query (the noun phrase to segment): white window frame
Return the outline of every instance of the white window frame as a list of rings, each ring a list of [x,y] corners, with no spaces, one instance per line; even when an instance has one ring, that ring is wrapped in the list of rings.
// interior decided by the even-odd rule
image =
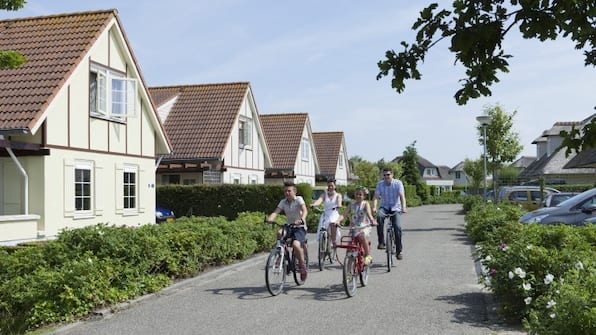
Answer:
[[[301,157],[302,161],[308,162],[310,159],[310,143],[308,139],[309,138],[303,138],[301,144]]]
[[[139,184],[138,182],[139,178],[138,167],[133,165],[125,165],[123,170],[122,181],[122,189],[123,191],[121,200],[123,203],[124,214],[137,214],[139,205]],[[134,179],[132,183],[130,181],[127,183],[125,178],[126,174],[134,174]],[[127,207],[127,205],[130,206],[130,203],[126,201],[132,199],[133,199],[135,205],[131,207]],[[131,186],[133,190],[134,196],[126,192]]]
[[[238,125],[238,135],[239,147],[245,149],[252,149],[252,119],[244,117],[240,117]]]
[[[137,99],[137,80],[133,78],[127,78],[124,74],[93,64],[89,71],[96,74],[96,81],[95,85],[96,89],[95,110],[91,105],[91,77],[89,86],[90,108],[90,113],[92,116],[121,121],[125,118],[136,117],[137,113],[137,109],[136,105]]]
[[[74,203],[74,213],[75,217],[94,217],[94,182],[93,163],[89,161],[76,161],[74,168],[74,184],[73,186],[75,190],[73,199]],[[89,175],[89,179],[88,182],[78,180],[77,175],[77,171],[88,171]],[[85,201],[83,200],[88,198],[89,204],[89,208],[77,208],[77,200]],[[77,195],[78,186],[83,187],[88,183],[89,194],[85,194],[83,190]]]
[[[340,152],[339,157],[339,161],[338,163],[339,169],[343,169],[344,167],[344,156],[343,152]]]

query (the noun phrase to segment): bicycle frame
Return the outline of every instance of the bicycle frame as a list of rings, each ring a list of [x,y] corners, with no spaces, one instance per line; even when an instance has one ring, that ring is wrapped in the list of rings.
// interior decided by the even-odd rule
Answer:
[[[364,242],[362,238],[356,234],[356,229],[367,228],[371,225],[364,225],[362,226],[345,228],[340,226],[337,228],[344,229],[349,229],[350,231],[349,236],[342,236],[341,243],[336,247],[346,249],[346,253],[343,265],[343,283],[345,291],[349,297],[355,296],[357,287],[356,280],[357,275],[360,279],[362,286],[366,286],[368,281],[368,272],[369,268],[364,263],[364,248],[362,244]]]
[[[321,211],[320,209],[312,207],[314,212],[322,213],[323,223],[321,227],[318,232],[319,236],[318,255],[318,262],[319,270],[322,272],[325,258],[329,258],[330,263],[333,263],[333,260],[336,256],[335,250],[332,248],[331,235],[329,230],[330,218],[326,211]]]
[[[297,285],[302,285],[304,282],[300,280],[300,276],[296,258],[294,253],[293,246],[294,238],[287,236],[285,228],[291,226],[287,224],[270,223],[273,225],[275,224],[283,227],[282,233],[277,241],[268,258],[265,271],[266,287],[273,296],[280,294],[283,289],[286,280],[286,276],[293,272],[294,279]],[[307,241],[305,241],[302,245],[304,253],[304,260],[306,264],[308,264]]]
[[[391,271],[391,267],[395,264],[392,255],[394,254],[396,245],[395,244],[395,236],[396,232],[395,232],[390,218],[394,216],[398,213],[396,212],[389,214],[383,211],[383,220],[385,227],[383,227],[385,230],[385,243],[386,247],[387,269],[388,273]]]

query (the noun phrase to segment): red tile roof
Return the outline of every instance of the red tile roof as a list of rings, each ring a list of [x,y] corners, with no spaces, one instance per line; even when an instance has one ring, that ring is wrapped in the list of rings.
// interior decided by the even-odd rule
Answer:
[[[28,62],[15,69],[6,69],[0,70],[0,131],[25,131],[30,132],[34,127],[53,98],[107,25],[117,14],[116,10],[99,11],[5,20],[0,20],[0,50],[17,50],[27,58]]]
[[[319,164],[320,174],[327,175],[335,175],[338,163],[339,155],[344,139],[343,132],[313,132],[313,138]]]
[[[260,119],[269,152],[271,157],[273,169],[293,169],[298,158],[298,153],[300,148],[303,132],[308,121],[308,114],[304,113],[289,113],[285,114],[261,114]]]
[[[190,160],[223,158],[225,149],[238,116],[242,104],[249,91],[250,86],[249,82],[237,82],[235,83],[227,83],[158,87],[150,87],[149,90],[155,104],[160,106],[177,96],[176,101],[169,112],[166,121],[162,120],[173,147],[173,153],[166,159]]]

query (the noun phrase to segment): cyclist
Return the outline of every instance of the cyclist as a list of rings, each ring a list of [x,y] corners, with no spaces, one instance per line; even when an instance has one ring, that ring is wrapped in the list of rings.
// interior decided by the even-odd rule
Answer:
[[[322,193],[316,201],[311,204],[311,207],[314,208],[318,206],[323,203],[324,207],[324,211],[321,216],[319,222],[316,239],[319,241],[320,234],[321,228],[329,229],[329,222],[335,222],[339,216],[338,208],[342,206],[342,195],[336,192],[336,180],[332,178],[327,180],[327,192]]]
[[[297,190],[295,184],[292,182],[284,182],[284,189],[285,199],[281,200],[274,211],[268,216],[267,221],[274,221],[278,214],[279,214],[283,211],[286,214],[287,222],[291,226],[285,226],[278,230],[277,235],[278,239],[284,234],[294,239],[293,246],[294,252],[299,263],[301,277],[301,281],[305,281],[307,276],[307,269],[304,260],[302,245],[306,239],[306,222],[305,220],[308,213],[303,197],[296,195]]]
[[[355,201],[351,203],[331,226],[331,237],[332,241],[335,241],[337,226],[345,217],[349,217],[351,227],[365,225],[370,223],[372,226],[376,226],[377,224],[373,216],[372,216],[370,204],[364,200],[369,191],[364,187],[358,187],[355,192]],[[372,258],[370,254],[369,239],[370,231],[370,227],[365,228],[357,229],[355,232],[360,239],[364,250],[365,259],[364,260],[365,265],[371,264]]]
[[[377,225],[378,241],[378,249],[385,249],[384,236],[384,213],[392,214],[396,211],[396,215],[391,216],[391,223],[395,232],[396,257],[399,261],[403,258],[402,253],[402,232],[400,218],[400,213],[406,213],[406,207],[405,190],[403,184],[400,180],[393,178],[393,170],[387,166],[383,170],[383,179],[376,186],[373,198],[373,212],[377,212],[377,202],[380,197],[381,201],[378,215],[377,216],[378,226]]]

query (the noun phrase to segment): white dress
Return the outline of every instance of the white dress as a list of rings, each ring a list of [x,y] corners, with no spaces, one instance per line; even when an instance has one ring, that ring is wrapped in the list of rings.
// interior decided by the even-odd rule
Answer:
[[[339,207],[338,200],[338,194],[335,192],[330,198],[328,192],[324,192],[324,199],[323,203],[324,207],[324,210],[320,217],[319,224],[317,231],[316,239],[318,242],[321,228],[325,228],[329,231],[328,227],[330,222],[334,222],[338,219],[339,215],[338,208]],[[336,241],[339,241],[341,237],[340,231],[337,229]]]

